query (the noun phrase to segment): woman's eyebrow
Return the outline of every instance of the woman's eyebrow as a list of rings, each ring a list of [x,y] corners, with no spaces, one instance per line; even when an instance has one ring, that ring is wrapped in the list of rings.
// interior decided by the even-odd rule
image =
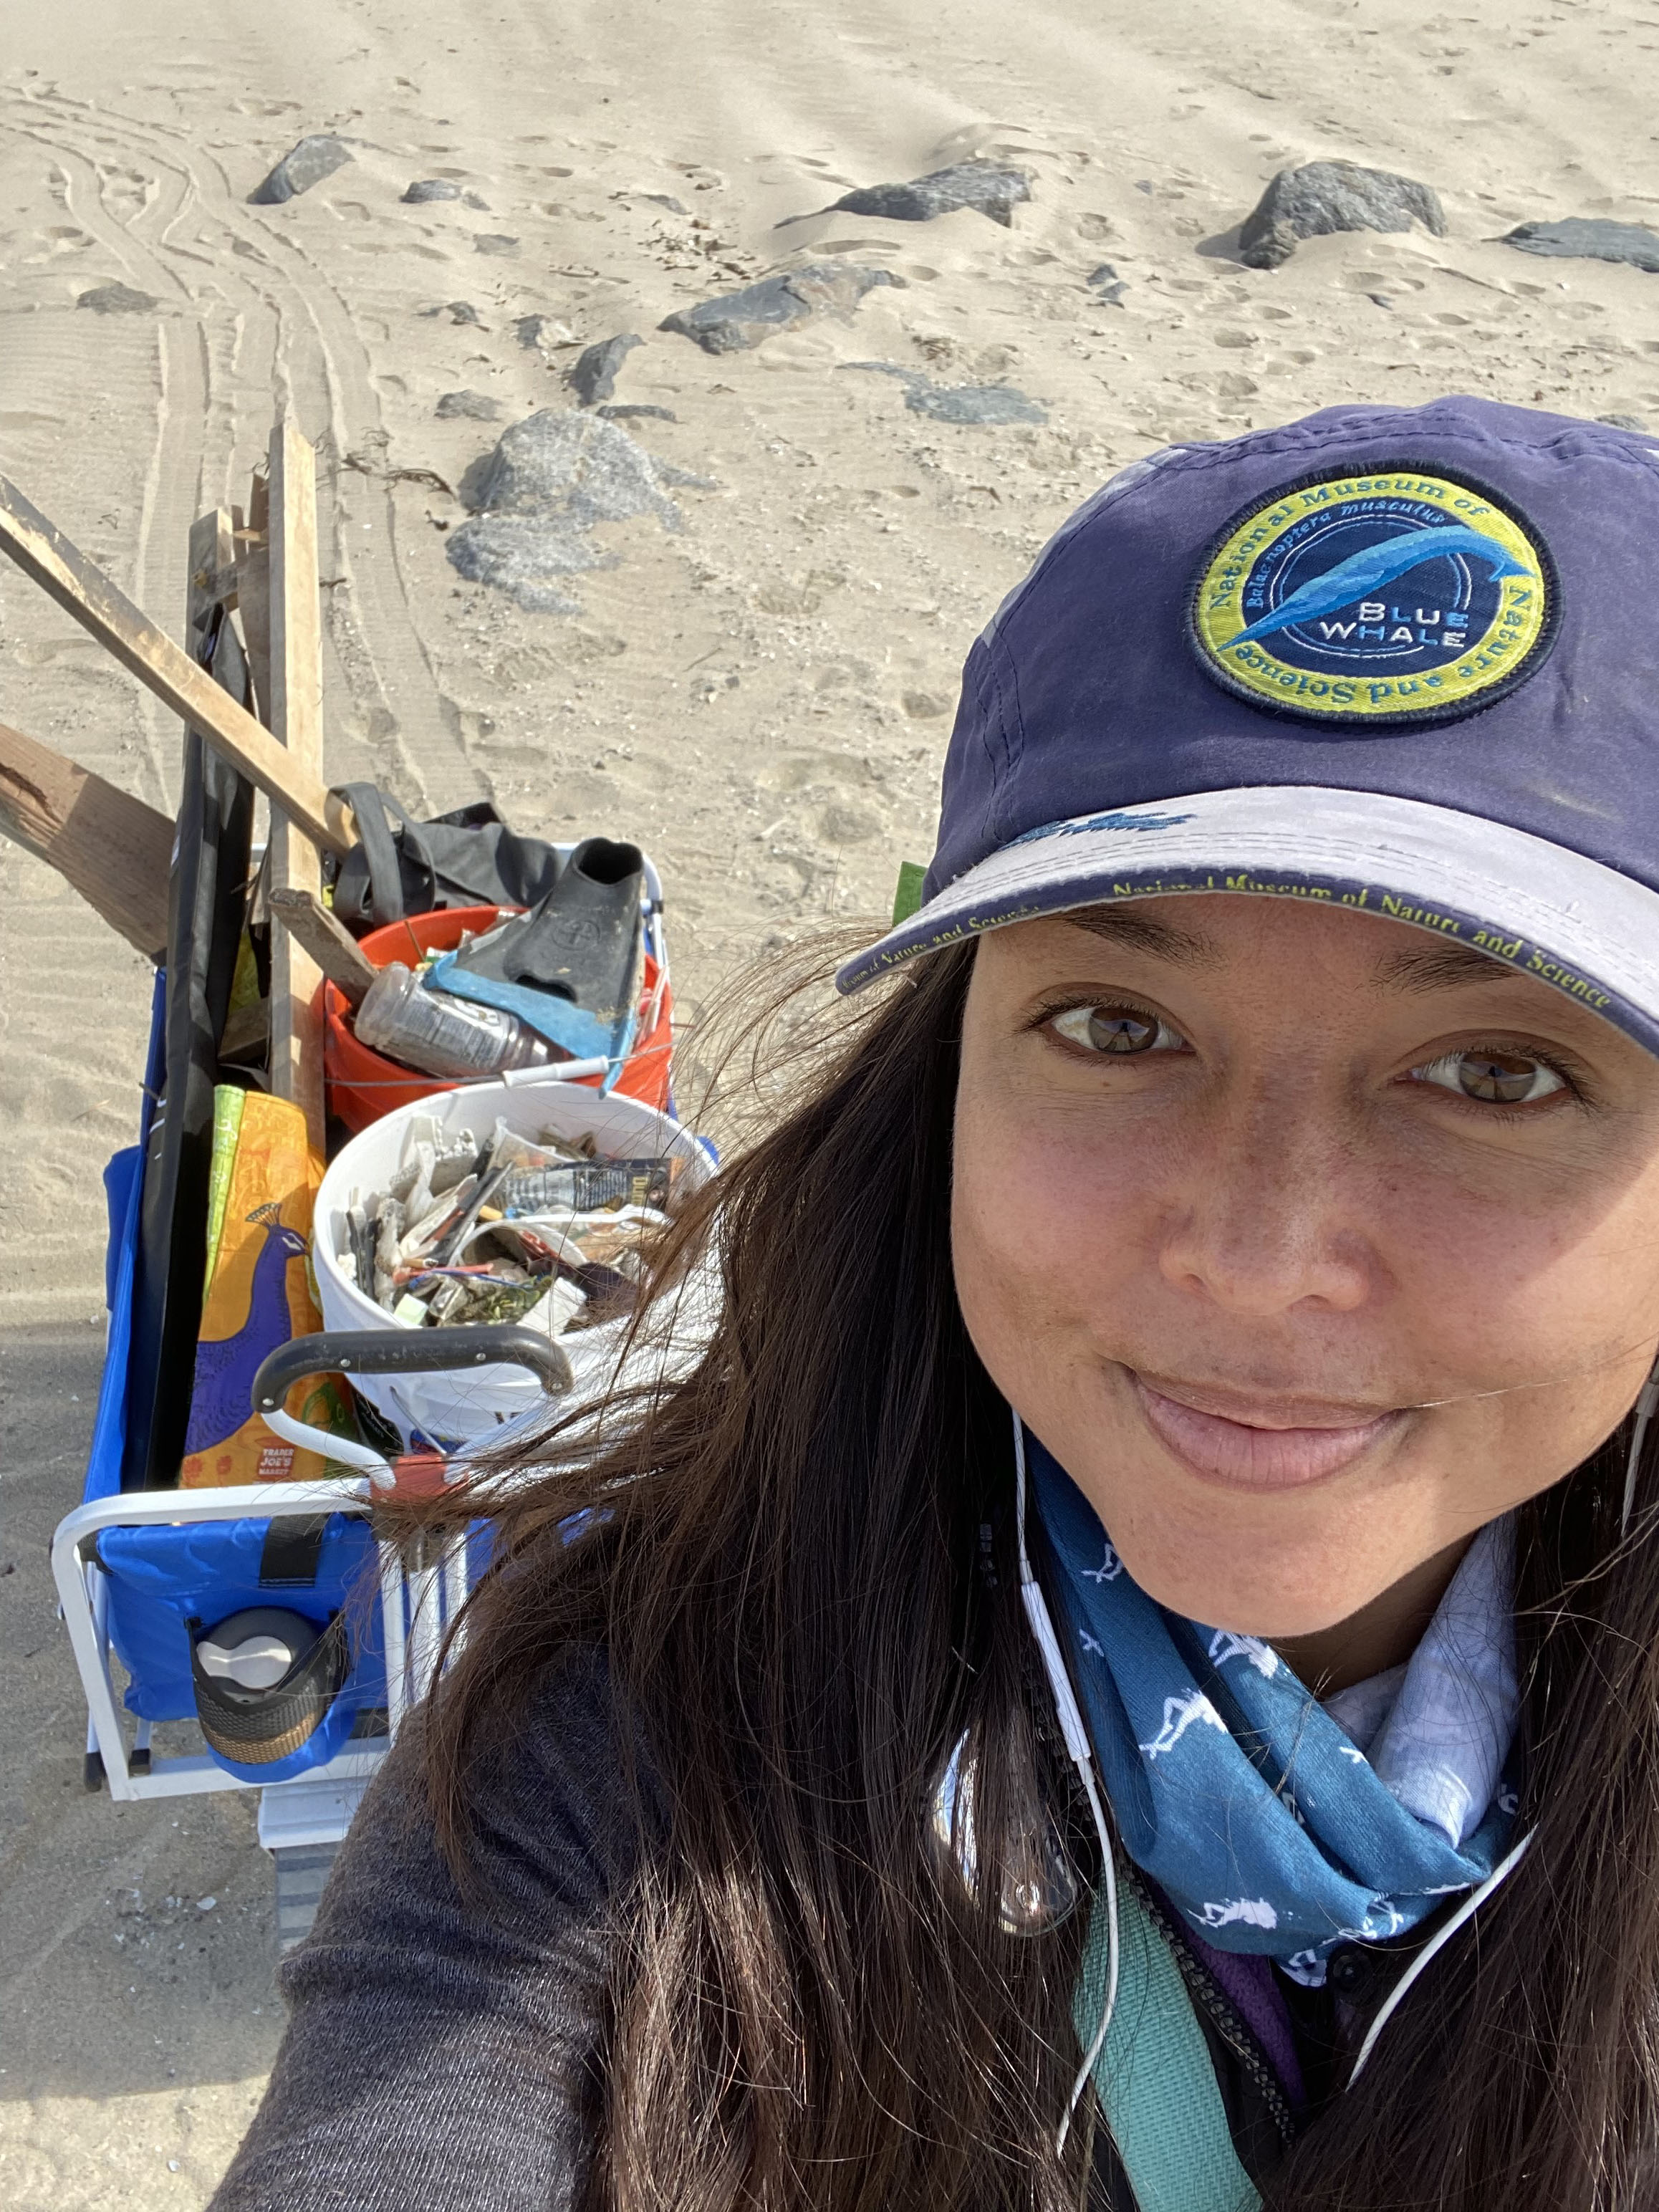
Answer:
[[[1390,953],[1380,959],[1374,973],[1378,988],[1406,993],[1425,993],[1480,982],[1493,983],[1515,973],[1504,963],[1470,946],[1452,943],[1436,943],[1416,951]]]
[[[1219,948],[1206,936],[1106,905],[1070,911],[1059,917],[1094,935],[1155,957],[1178,963],[1213,963],[1220,957]]]

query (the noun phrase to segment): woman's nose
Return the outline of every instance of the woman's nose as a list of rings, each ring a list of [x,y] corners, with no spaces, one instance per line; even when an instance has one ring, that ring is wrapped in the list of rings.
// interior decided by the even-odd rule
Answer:
[[[1159,1254],[1160,1272],[1173,1286],[1240,1315],[1270,1318],[1301,1307],[1347,1313],[1371,1296],[1379,1267],[1364,1204],[1345,1170],[1352,1155],[1322,1114],[1286,1110],[1282,1097],[1227,1115],[1188,1156],[1179,1185],[1170,1193]]]

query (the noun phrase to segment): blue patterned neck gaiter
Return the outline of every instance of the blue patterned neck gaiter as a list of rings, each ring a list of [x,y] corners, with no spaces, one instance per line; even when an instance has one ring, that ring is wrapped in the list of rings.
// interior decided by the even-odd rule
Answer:
[[[1508,1524],[1481,1532],[1397,1688],[1376,1677],[1389,1711],[1367,1716],[1372,1760],[1264,1641],[1188,1621],[1160,1607],[1128,1577],[1090,1504],[1057,1462],[1033,1441],[1029,1463],[1037,1508],[1060,1572],[1055,1593],[1099,1767],[1125,1850],[1206,1942],[1224,1950],[1267,1954],[1297,1979],[1318,1985],[1329,1953],[1344,1942],[1382,1940],[1413,1928],[1447,1898],[1483,1881],[1506,1849],[1518,1798],[1504,1770],[1516,1715]]]

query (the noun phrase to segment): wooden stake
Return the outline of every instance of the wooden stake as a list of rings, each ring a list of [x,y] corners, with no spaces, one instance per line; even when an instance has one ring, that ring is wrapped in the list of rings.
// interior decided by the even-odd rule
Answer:
[[[354,1009],[362,1003],[378,973],[343,924],[310,892],[295,889],[273,889],[270,895],[270,908]]]
[[[307,781],[322,786],[321,636],[313,451],[290,416],[284,415],[271,434],[270,479],[270,720],[272,732]],[[270,1088],[275,1096],[296,1101],[305,1111],[309,1141],[321,1153],[325,1139],[320,968],[284,921],[274,921],[271,935]],[[275,910],[276,893],[293,890],[317,898],[321,888],[319,860],[314,843],[272,811],[266,875]]]
[[[215,609],[228,597],[234,605],[236,584],[232,519],[228,510],[221,507],[202,515],[191,526],[189,541],[189,579],[186,605],[186,641],[191,659],[202,667],[208,666],[200,652]]]
[[[293,756],[138,610],[3,477],[0,475],[0,548],[162,701],[239,767],[286,817],[325,848],[343,854],[355,840],[349,809],[328,793],[314,763],[303,750]],[[315,574],[313,521],[312,573]]]
[[[121,936],[158,964],[165,958],[168,933],[168,880],[174,825],[166,816],[44,744],[0,724],[0,829],[36,856],[53,866]]]
[[[253,477],[245,525],[236,539],[237,586],[241,626],[254,684],[257,713],[262,720],[270,720],[271,682],[270,618],[269,478],[261,471]]]

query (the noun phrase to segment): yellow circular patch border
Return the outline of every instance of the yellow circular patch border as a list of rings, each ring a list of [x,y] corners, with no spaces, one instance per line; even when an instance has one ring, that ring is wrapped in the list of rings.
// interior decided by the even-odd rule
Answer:
[[[1188,636],[1207,674],[1233,694],[1280,715],[1352,726],[1428,722],[1455,719],[1486,707],[1536,671],[1553,642],[1560,602],[1554,565],[1540,538],[1510,507],[1479,483],[1406,462],[1349,472],[1322,471],[1297,480],[1237,514],[1212,546],[1199,570],[1188,606]],[[1485,630],[1440,667],[1392,676],[1376,668],[1348,676],[1310,670],[1274,653],[1271,638],[1239,641],[1251,625],[1242,601],[1261,563],[1311,516],[1374,507],[1379,501],[1430,503],[1449,521],[1495,543],[1519,572],[1499,576],[1498,606]]]

